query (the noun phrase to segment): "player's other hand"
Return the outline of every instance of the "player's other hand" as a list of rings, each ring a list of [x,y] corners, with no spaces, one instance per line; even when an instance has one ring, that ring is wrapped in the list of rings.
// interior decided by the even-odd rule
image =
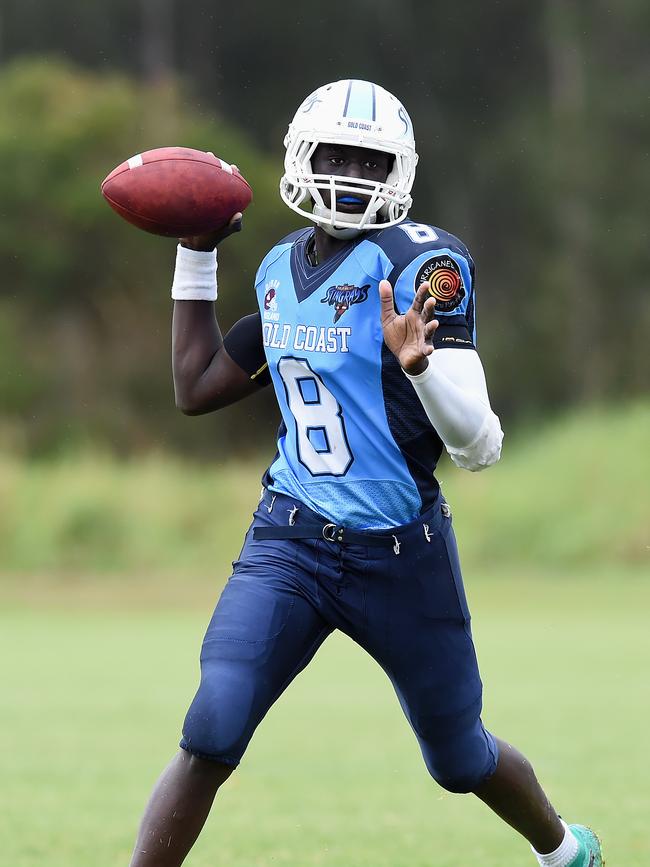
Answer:
[[[411,306],[403,315],[398,315],[395,310],[392,286],[388,280],[382,280],[379,284],[382,329],[385,343],[395,356],[404,370],[411,375],[417,375],[426,369],[428,356],[433,352],[433,336],[440,323],[434,318],[435,308],[435,299],[429,295],[429,283],[424,283],[419,286]]]
[[[214,250],[216,246],[232,234],[239,232],[242,228],[242,220],[243,216],[241,212],[236,212],[226,225],[212,232],[197,236],[181,238],[180,241],[181,245],[190,249],[204,251],[210,251]]]

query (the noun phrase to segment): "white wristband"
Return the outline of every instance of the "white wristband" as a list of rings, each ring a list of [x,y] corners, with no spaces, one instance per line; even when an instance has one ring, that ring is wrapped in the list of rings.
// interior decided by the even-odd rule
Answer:
[[[217,297],[217,257],[216,248],[212,251],[198,251],[187,248],[178,244],[176,262],[171,294],[172,298],[176,300],[190,300],[215,301]]]

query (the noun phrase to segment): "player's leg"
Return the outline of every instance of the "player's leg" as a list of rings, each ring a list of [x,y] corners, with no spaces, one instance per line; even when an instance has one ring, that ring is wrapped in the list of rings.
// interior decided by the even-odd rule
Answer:
[[[510,744],[497,739],[499,755],[496,771],[473,792],[499,816],[527,839],[538,855],[539,862],[557,867],[603,867],[601,844],[595,833],[590,829],[580,825],[567,826],[560,820],[537,779],[529,761]],[[559,821],[561,830],[556,829]]]
[[[440,785],[453,792],[475,793],[533,845],[537,851],[549,852],[557,848],[564,837],[564,827],[538,782],[529,762],[512,747],[495,739],[481,723],[482,688],[470,627],[470,620],[450,518],[436,509],[423,519],[417,533],[410,529],[401,535],[399,554],[387,554],[383,581],[367,582],[368,620],[376,626],[365,645],[390,676],[403,709],[419,741],[428,770]]]
[[[472,791],[496,813],[530,842],[537,852],[546,853],[554,851],[560,844],[564,836],[564,828],[557,814],[538,781],[533,768],[528,759],[511,745],[497,738],[498,758],[496,769],[493,774]]]
[[[157,781],[145,810],[140,826],[131,862],[132,867],[141,867],[175,865],[181,864],[200,833],[209,813],[218,789],[233,771],[234,767],[195,757],[181,748]]]
[[[195,841],[207,817],[218,789],[236,767],[256,727],[277,697],[310,660],[331,629],[301,592],[297,577],[295,546],[292,542],[253,542],[249,535],[233,575],[224,589],[206,633],[201,654],[201,683],[186,717],[180,751],[163,773],[155,787],[143,817],[131,863],[132,867],[172,867],[181,864]]]

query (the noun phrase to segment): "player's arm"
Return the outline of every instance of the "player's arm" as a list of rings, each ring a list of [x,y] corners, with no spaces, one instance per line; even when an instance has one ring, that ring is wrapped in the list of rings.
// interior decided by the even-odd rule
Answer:
[[[435,317],[435,299],[429,296],[429,286],[425,283],[418,288],[411,306],[403,316],[396,312],[391,284],[383,279],[379,286],[384,340],[396,357],[414,388],[430,421],[442,440],[453,462],[459,467],[473,471],[481,470],[495,463],[500,457],[503,434],[499,420],[490,407],[485,376],[478,353],[473,349],[443,348],[434,349],[433,341],[439,322]]]
[[[210,412],[231,404],[253,393],[269,381],[262,376],[255,375],[263,365],[263,354],[261,322],[256,314],[239,321],[226,336],[225,344],[217,321],[214,302],[217,293],[216,280],[216,246],[229,235],[241,229],[241,214],[236,214],[225,229],[211,235],[182,239],[179,247],[173,287],[174,307],[172,325],[172,367],[176,404],[185,414],[194,415]]]

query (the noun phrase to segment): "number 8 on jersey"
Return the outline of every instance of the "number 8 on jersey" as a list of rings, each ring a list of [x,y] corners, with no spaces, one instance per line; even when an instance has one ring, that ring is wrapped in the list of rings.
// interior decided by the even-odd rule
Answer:
[[[288,405],[296,423],[298,458],[313,476],[327,475],[344,476],[354,460],[348,445],[342,408],[334,396],[327,388],[319,375],[314,372],[306,360],[292,357],[282,357],[278,363],[278,371],[285,387]]]

